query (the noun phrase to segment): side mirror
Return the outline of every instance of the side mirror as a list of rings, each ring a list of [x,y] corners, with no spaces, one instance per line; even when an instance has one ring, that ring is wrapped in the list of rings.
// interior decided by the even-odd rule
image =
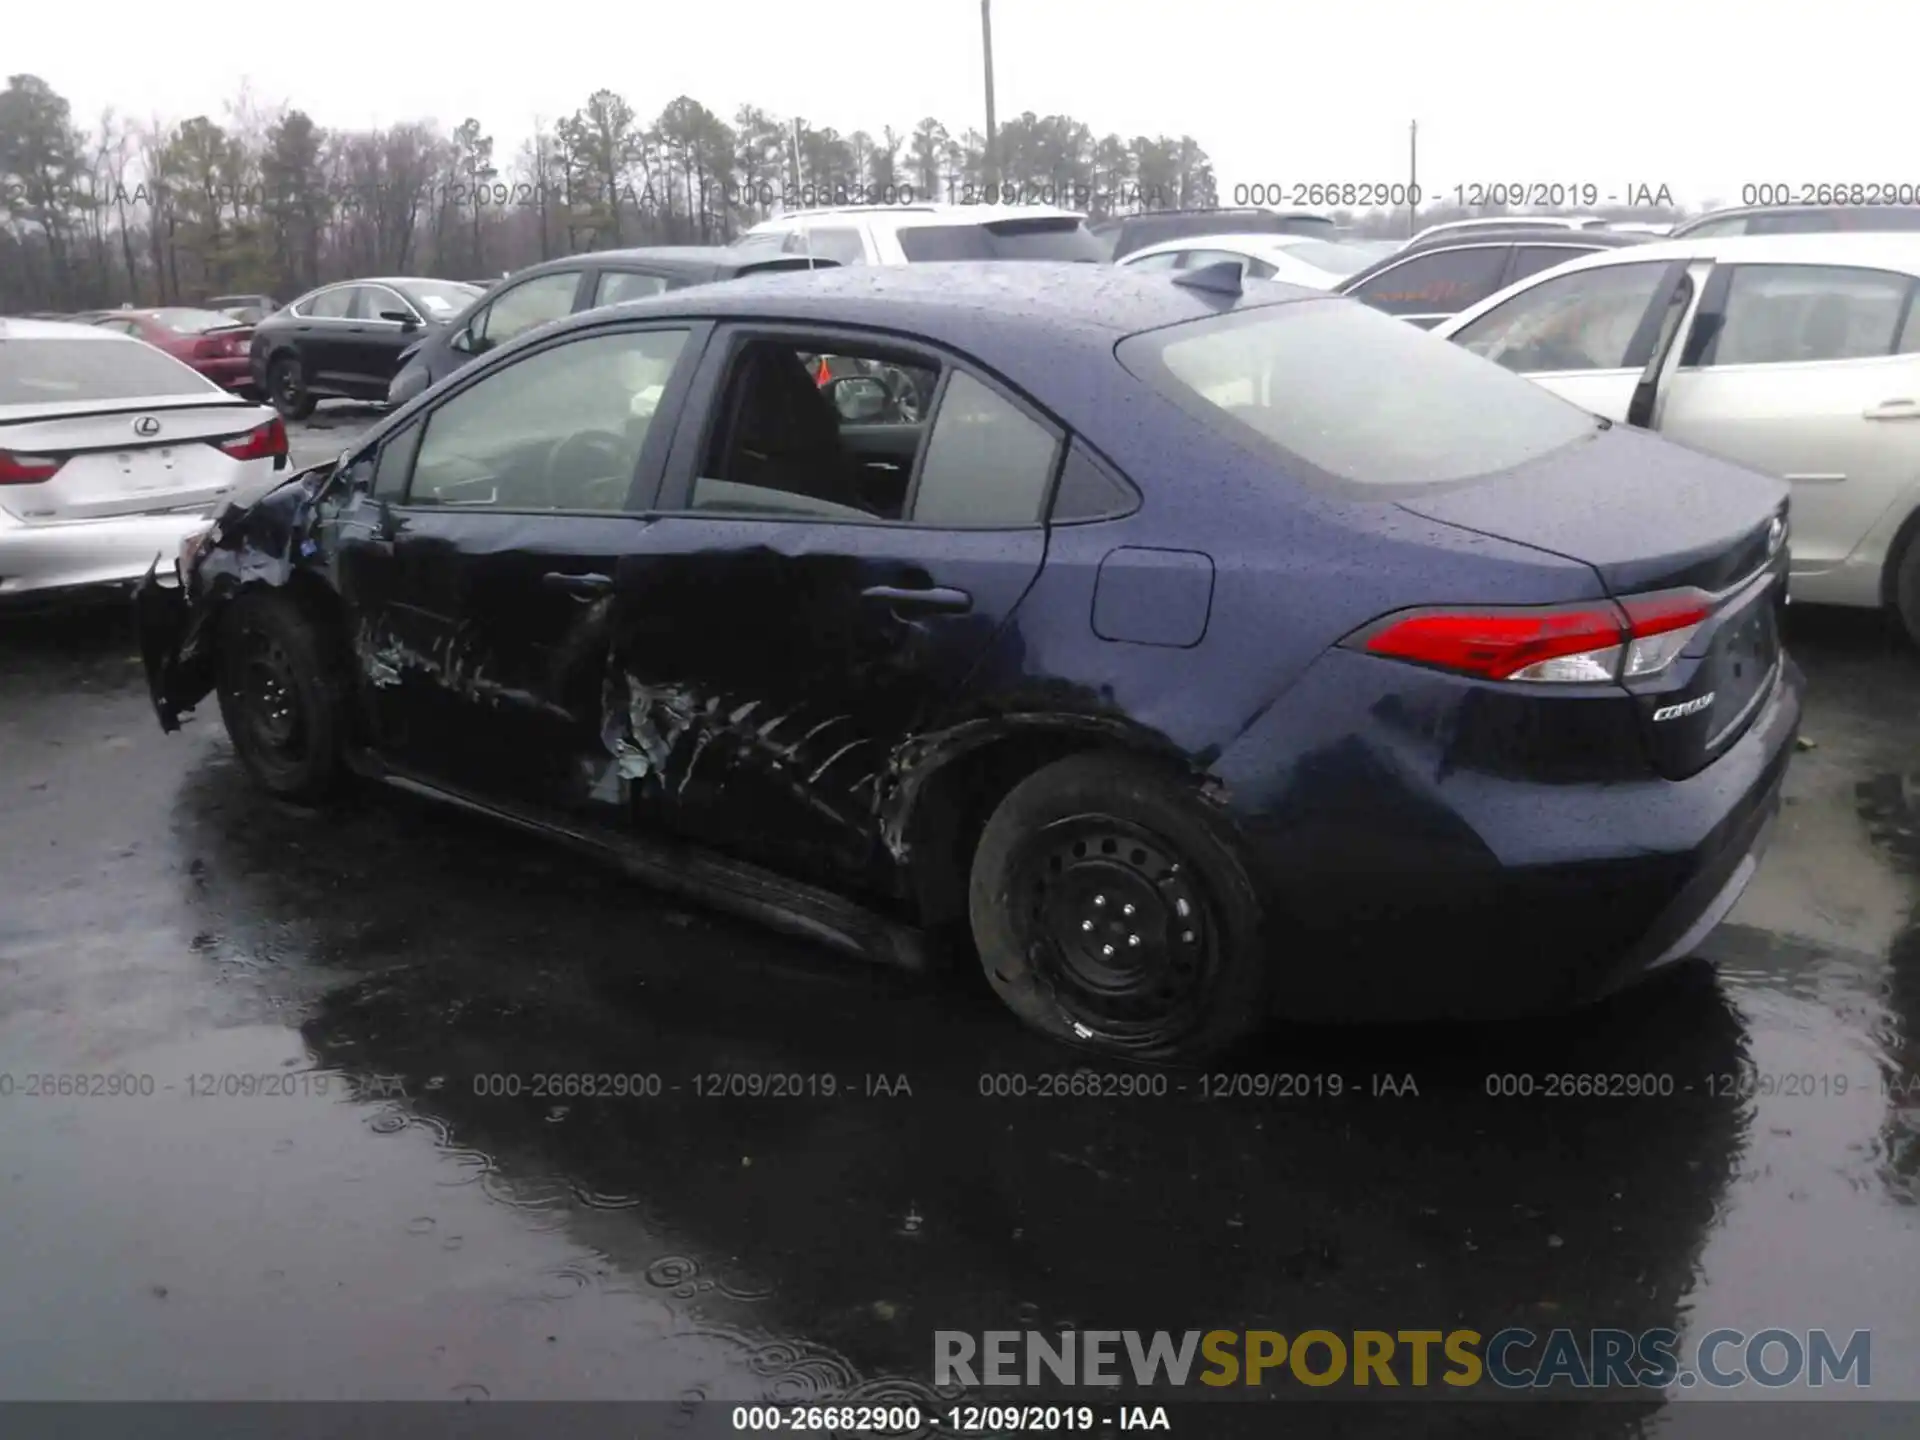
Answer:
[[[400,323],[403,330],[411,330],[419,327],[420,323],[419,318],[409,311],[401,310],[389,310],[380,312],[381,319]]]
[[[470,355],[477,352],[476,342],[470,329],[463,327],[449,341],[450,348],[457,352]]]
[[[851,422],[866,422],[878,419],[886,409],[889,397],[887,389],[883,382],[871,376],[847,376],[830,381],[826,388],[829,399],[842,419]]]

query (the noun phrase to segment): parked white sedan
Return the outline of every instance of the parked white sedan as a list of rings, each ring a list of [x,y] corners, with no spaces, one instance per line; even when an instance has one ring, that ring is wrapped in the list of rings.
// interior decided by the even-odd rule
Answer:
[[[0,318],[0,603],[27,596],[37,600],[138,579],[158,556],[168,566],[184,538],[205,528],[205,516],[238,489],[261,490],[288,464],[286,431],[273,409],[242,400],[144,341],[93,326]]]
[[[1819,604],[1896,608],[1908,632],[1920,643],[1920,260],[1920,234],[1852,233],[1686,238],[1605,251],[1538,273],[1443,322],[1432,330],[1590,410],[1781,477],[1791,483],[1791,587],[1795,599]]]
[[[1153,270],[1192,270],[1224,262],[1239,263],[1244,279],[1270,279],[1325,290],[1377,261],[1378,248],[1315,237],[1282,234],[1250,233],[1205,235],[1167,241],[1134,251],[1116,262],[1120,267]]]

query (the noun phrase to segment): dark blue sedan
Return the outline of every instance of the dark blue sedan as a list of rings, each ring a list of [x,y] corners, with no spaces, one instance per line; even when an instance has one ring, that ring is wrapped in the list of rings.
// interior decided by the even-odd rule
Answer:
[[[139,596],[144,652],[163,727],[213,691],[239,754],[268,792],[308,800],[367,776],[537,830],[639,874],[861,952],[913,963],[968,931],[993,989],[1031,1025],[1060,1038],[1126,1056],[1191,1059],[1220,1052],[1271,1013],[1320,1018],[1484,1016],[1573,1007],[1689,954],[1738,898],[1767,840],[1800,712],[1801,679],[1779,644],[1787,490],[1778,482],[1597,418],[1474,356],[1354,302],[1203,269],[1178,279],[1086,266],[951,264],[762,276],[593,311],[526,334],[391,415],[351,451],[218,520]]]

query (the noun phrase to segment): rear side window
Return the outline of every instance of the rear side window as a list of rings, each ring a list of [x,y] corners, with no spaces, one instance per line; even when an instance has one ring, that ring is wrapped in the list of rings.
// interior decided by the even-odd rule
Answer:
[[[341,286],[314,295],[299,308],[299,313],[312,318],[346,318],[358,287]]]
[[[815,256],[843,265],[861,265],[866,263],[864,243],[858,230],[846,227],[808,226],[793,231],[788,237],[785,249],[790,254]]]
[[[1730,270],[1722,324],[1701,357],[1702,365],[1787,364],[1874,358],[1896,353],[1896,339],[1909,314],[1909,297],[1915,285],[1907,275],[1848,267],[1796,265],[1740,265]]]
[[[54,404],[170,396],[220,395],[220,388],[151,345],[108,339],[0,339],[0,404]]]
[[[909,505],[909,520],[920,525],[955,527],[1031,526],[1040,522],[1059,446],[1055,434],[980,381],[961,371],[952,371],[941,399]]]
[[[634,272],[604,271],[599,276],[592,304],[596,307],[614,304],[662,293],[669,288],[667,278],[657,275]]]
[[[1407,485],[1452,482],[1507,469],[1588,438],[1598,430],[1596,417],[1525,380],[1384,314],[1337,300],[1313,300],[1213,318],[1133,336],[1120,345],[1117,356],[1128,369],[1195,413],[1218,422],[1223,433],[1266,443],[1330,479],[1366,485]]]
[[[1507,257],[1507,246],[1495,244],[1434,251],[1418,255],[1383,271],[1346,293],[1391,315],[1454,314],[1490,296],[1498,288]]]
[[[1063,216],[964,224],[902,227],[897,233],[901,248],[909,262],[926,262],[1000,259],[1102,263],[1111,252],[1076,218]]]

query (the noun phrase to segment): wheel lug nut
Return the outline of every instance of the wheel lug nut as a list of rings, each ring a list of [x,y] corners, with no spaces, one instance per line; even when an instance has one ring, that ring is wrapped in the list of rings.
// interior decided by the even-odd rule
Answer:
[[[1091,919],[1082,922],[1082,930],[1089,932],[1094,929],[1094,923]]]
[[[1127,942],[1130,947],[1136,947],[1140,945],[1141,941],[1139,934],[1129,934]]]
[[[1115,952],[1114,948],[1111,944],[1102,946],[1102,954],[1106,957],[1111,957]]]
[[[1176,899],[1176,912],[1182,918],[1187,917],[1190,912],[1190,907],[1188,903],[1184,898]]]
[[[1191,930],[1183,932],[1182,937],[1183,942],[1192,943],[1195,937]]]
[[[1130,917],[1135,914],[1135,906],[1129,903],[1122,906],[1122,915]]]
[[[1106,897],[1102,894],[1094,896],[1093,904],[1097,907],[1104,907],[1106,903]]]

